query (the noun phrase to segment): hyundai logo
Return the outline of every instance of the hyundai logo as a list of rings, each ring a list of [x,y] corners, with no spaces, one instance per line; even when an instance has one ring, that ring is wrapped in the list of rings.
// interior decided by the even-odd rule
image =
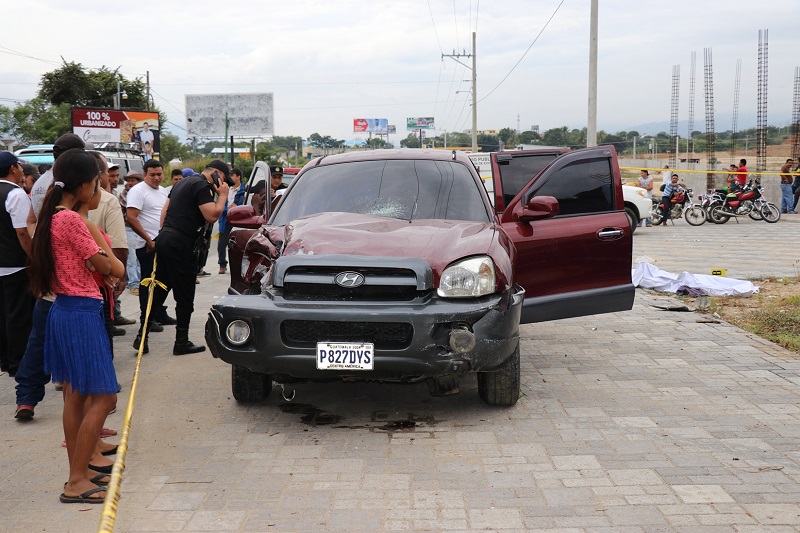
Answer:
[[[348,272],[342,272],[336,275],[334,282],[338,285],[342,287],[349,288],[355,288],[360,286],[364,284],[365,280],[364,276],[360,273],[347,271]]]

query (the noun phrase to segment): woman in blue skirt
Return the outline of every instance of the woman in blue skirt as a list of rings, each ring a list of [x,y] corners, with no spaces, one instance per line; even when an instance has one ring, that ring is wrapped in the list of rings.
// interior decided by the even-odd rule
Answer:
[[[103,239],[92,236],[98,229],[85,222],[72,208],[78,201],[88,203],[99,190],[99,168],[94,156],[80,149],[72,149],[61,154],[53,166],[54,184],[45,197],[33,241],[31,274],[31,289],[37,297],[52,293],[57,296],[48,316],[45,340],[45,368],[55,382],[63,382],[64,402],[63,423],[69,461],[69,479],[60,498],[63,503],[103,503],[107,477],[92,470],[90,459],[95,451],[102,427],[108,414],[115,405],[118,386],[101,312],[102,296],[92,276],[93,271],[105,276],[121,276],[124,268],[111,252],[97,244]]]

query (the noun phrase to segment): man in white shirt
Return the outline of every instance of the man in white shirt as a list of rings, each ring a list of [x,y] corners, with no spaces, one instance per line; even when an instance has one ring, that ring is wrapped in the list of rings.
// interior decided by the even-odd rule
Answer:
[[[135,242],[136,255],[140,265],[142,278],[151,278],[155,253],[155,239],[160,229],[160,220],[162,209],[167,200],[167,196],[161,184],[164,177],[162,162],[152,159],[144,163],[144,181],[132,187],[127,194],[126,218],[129,225],[136,235]],[[141,284],[139,290],[140,316],[140,323],[144,325],[145,316],[148,297],[148,288]],[[152,315],[147,329],[151,332],[156,318]]]
[[[148,122],[144,122],[143,126],[143,130],[139,132],[139,139],[141,148],[145,153],[144,160],[150,160],[154,151],[154,133],[150,131]],[[146,145],[148,149],[150,150],[146,149]]]
[[[25,266],[31,254],[31,238],[27,228],[27,219],[32,207],[25,191],[20,187],[24,173],[18,158],[12,152],[4,151],[0,153],[0,304],[2,311],[0,318],[0,369],[14,377],[22,359],[31,327],[33,308],[35,300],[28,289],[29,284]]]

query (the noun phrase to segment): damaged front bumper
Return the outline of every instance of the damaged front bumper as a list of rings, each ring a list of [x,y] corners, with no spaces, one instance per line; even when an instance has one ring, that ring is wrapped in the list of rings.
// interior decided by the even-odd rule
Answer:
[[[232,295],[223,297],[211,309],[205,330],[205,338],[213,356],[233,365],[240,365],[252,371],[272,375],[275,381],[349,379],[401,382],[415,382],[447,375],[461,375],[473,371],[490,371],[500,366],[514,353],[518,343],[518,333],[524,290],[516,286],[502,293],[475,299],[442,299],[432,291],[411,301],[391,302],[359,301],[300,301],[283,299],[280,290],[272,289],[261,295]],[[316,342],[374,342],[374,367],[367,371],[317,369]],[[249,338],[235,346],[227,336],[228,326],[235,321],[243,321],[249,330]]]

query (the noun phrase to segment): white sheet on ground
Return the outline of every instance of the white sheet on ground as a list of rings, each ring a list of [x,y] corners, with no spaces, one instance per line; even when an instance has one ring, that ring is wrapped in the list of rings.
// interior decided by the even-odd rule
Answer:
[[[637,263],[636,268],[632,270],[632,278],[634,286],[653,289],[664,292],[676,292],[679,287],[684,286],[703,290],[710,296],[749,296],[759,292],[759,288],[749,281],[723,277],[684,272],[680,274],[676,274],[664,271],[649,263],[643,261]]]

